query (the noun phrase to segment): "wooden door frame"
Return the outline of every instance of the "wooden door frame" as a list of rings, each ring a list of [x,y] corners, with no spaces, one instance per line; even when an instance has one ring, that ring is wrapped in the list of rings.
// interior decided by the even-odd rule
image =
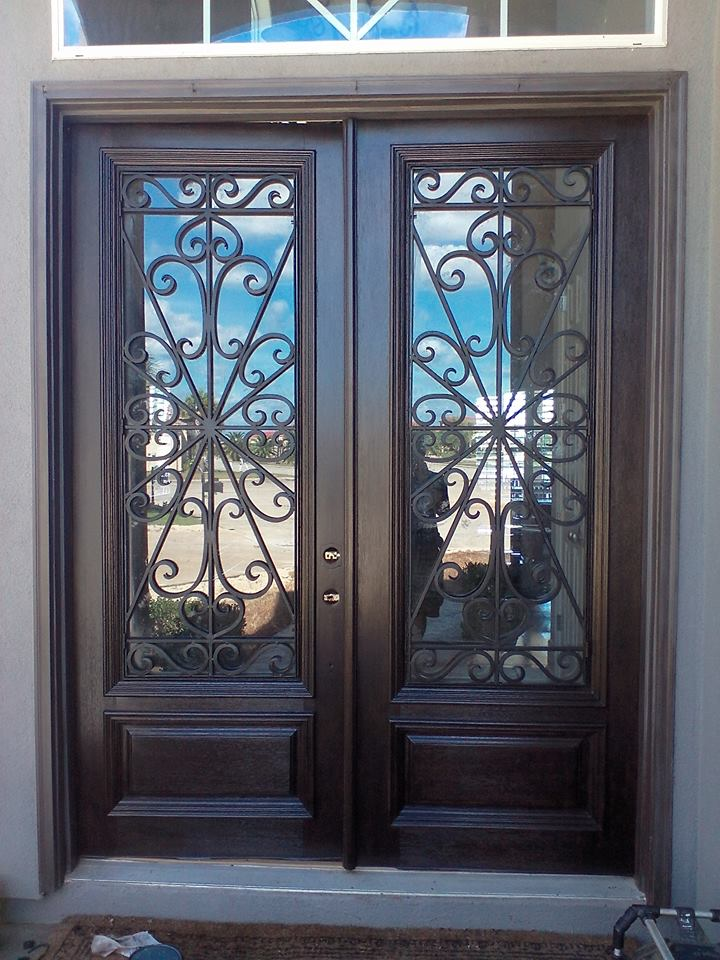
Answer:
[[[590,114],[645,116],[650,124],[649,182],[650,188],[647,445],[644,458],[645,526],[642,569],[644,605],[640,686],[636,882],[649,899],[662,902],[669,898],[671,873],[673,753],[679,528],[679,469],[684,269],[686,116],[686,73],[635,73],[433,78],[233,81],[71,82],[36,83],[33,89],[33,226],[35,595],[36,683],[41,887],[46,893],[60,885],[75,862],[72,791],[71,706],[69,702],[69,518],[66,511],[70,435],[66,397],[68,366],[64,337],[67,294],[63,278],[67,227],[62,200],[68,162],[66,129],[74,122],[228,122],[286,120],[321,120],[345,122],[347,170],[353,171],[354,118],[434,118]],[[346,692],[353,693],[353,564],[349,553]],[[346,704],[346,777],[352,783],[353,713],[351,695]],[[347,791],[345,866],[354,866],[352,792]],[[354,358],[352,338],[347,343],[350,378],[346,402],[352,428]],[[353,490],[348,491],[347,545],[352,544]],[[345,212],[348,240],[353,241],[353,209],[351,200]],[[352,329],[353,302],[346,304],[347,329]],[[348,440],[349,468],[352,464],[352,429]],[[354,269],[351,255],[347,256],[347,271]]]

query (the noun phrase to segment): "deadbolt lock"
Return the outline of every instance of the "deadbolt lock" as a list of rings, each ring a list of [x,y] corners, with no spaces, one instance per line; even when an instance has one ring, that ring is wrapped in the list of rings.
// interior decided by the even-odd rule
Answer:
[[[333,605],[339,603],[340,599],[340,595],[337,591],[327,590],[323,595],[323,600],[326,604]]]
[[[323,556],[324,560],[328,563],[336,563],[340,558],[340,551],[336,548],[328,548],[324,550]]]

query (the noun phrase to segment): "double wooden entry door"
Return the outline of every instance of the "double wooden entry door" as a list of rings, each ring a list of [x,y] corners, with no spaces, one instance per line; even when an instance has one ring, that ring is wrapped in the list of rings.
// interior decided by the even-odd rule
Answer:
[[[306,859],[392,866],[631,871],[635,795],[641,528],[638,458],[643,442],[646,185],[646,132],[640,120],[484,120],[272,124],[76,125],[71,134],[72,174],[68,192],[72,494],[74,773],[78,852],[87,855]]]

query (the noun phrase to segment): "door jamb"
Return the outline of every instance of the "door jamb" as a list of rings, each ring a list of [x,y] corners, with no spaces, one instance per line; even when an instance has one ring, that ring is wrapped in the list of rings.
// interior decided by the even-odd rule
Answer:
[[[69,525],[65,509],[69,463],[66,397],[67,363],[63,342],[66,293],[62,280],[66,225],[61,195],[67,163],[67,127],[74,122],[306,120],[347,121],[353,118],[468,117],[491,114],[559,116],[574,112],[645,115],[650,121],[649,183],[650,187],[647,450],[645,464],[645,530],[642,571],[644,604],[640,685],[638,794],[636,836],[636,882],[650,900],[665,902],[670,894],[672,838],[672,793],[679,522],[679,450],[680,441],[687,76],[683,73],[639,73],[434,78],[240,81],[74,82],[38,83],[33,86],[32,186],[33,190],[33,311],[35,603],[38,811],[41,888],[46,893],[61,885],[76,860],[71,792],[73,775],[68,690],[70,643],[67,572]],[[352,867],[352,794],[346,810],[345,864]],[[352,752],[352,705],[346,708],[346,754]],[[354,384],[351,375],[345,402],[352,405]],[[352,636],[353,618],[350,602],[346,643]],[[350,685],[354,663],[349,659],[345,685]],[[348,306],[346,321],[352,320],[352,305]],[[347,347],[352,370],[352,342]],[[352,489],[348,505],[353,517]]]

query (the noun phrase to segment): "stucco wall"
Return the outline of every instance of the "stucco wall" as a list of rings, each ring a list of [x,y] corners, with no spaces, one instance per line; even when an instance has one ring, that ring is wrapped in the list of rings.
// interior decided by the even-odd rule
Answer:
[[[2,397],[0,457],[0,584],[0,842],[0,896],[30,898],[39,894],[36,791],[33,607],[31,311],[30,191],[30,83],[35,80],[297,77],[301,75],[342,76],[583,72],[672,69],[689,71],[688,224],[680,595],[674,879],[677,899],[720,900],[720,752],[715,741],[720,727],[720,586],[717,582],[720,512],[715,487],[720,471],[720,444],[716,439],[720,385],[720,201],[716,187],[720,170],[720,108],[712,99],[719,82],[716,59],[718,16],[716,0],[670,0],[669,47],[662,49],[358,56],[101,62],[50,62],[50,13],[48,0],[4,0],[0,5],[0,208],[4,221],[0,230],[0,378]]]

